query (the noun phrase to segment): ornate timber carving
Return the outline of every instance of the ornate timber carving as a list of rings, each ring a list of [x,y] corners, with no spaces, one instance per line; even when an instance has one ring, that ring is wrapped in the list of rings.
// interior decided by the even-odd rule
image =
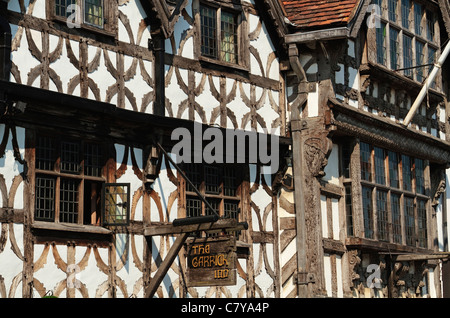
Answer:
[[[310,137],[305,142],[305,152],[306,164],[312,176],[317,177],[321,177],[325,175],[323,170],[327,163],[327,156],[330,150],[330,141],[326,138]]]
[[[348,253],[349,273],[350,279],[352,281],[358,280],[360,279],[359,270],[359,265],[361,264],[360,251],[355,249],[356,250],[349,250]]]
[[[436,206],[438,205],[442,194],[445,193],[446,186],[446,182],[445,179],[441,179],[443,180],[440,180],[436,190],[434,194],[432,202],[432,206]]]

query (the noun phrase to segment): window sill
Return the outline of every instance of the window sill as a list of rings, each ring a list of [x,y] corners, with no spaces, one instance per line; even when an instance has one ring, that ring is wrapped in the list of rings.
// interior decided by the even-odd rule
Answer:
[[[82,225],[66,223],[59,223],[40,221],[34,221],[31,226],[33,230],[44,230],[64,232],[81,233],[92,234],[109,235],[113,232],[105,228],[99,226],[89,225]]]
[[[382,241],[372,239],[368,239],[359,237],[346,237],[345,245],[347,249],[356,248],[373,252],[385,252],[394,254],[403,253],[421,253],[426,254],[433,253],[433,251],[429,249],[410,246],[401,244]]]
[[[73,34],[83,36],[87,36],[90,34],[94,34],[99,36],[103,36],[114,39],[116,38],[116,33],[107,30],[107,28],[100,28],[83,23],[80,24],[80,27],[76,27],[70,28],[67,24],[67,20],[57,17],[53,17],[51,20],[56,27],[62,31]]]
[[[233,72],[237,71],[240,72],[247,73],[249,72],[249,68],[245,66],[237,64],[225,62],[216,59],[210,58],[204,56],[200,56],[198,59],[201,65],[207,68],[213,68],[218,69],[216,68],[222,69],[226,71]]]

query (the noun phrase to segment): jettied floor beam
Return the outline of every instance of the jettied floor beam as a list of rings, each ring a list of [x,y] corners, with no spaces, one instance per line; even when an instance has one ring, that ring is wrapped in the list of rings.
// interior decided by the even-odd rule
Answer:
[[[221,219],[218,214],[179,167],[171,158],[160,144],[156,143],[158,147],[164,154],[186,181],[192,187],[199,197],[214,214],[204,216],[176,219],[170,224],[147,226],[144,230],[144,234],[147,239],[152,236],[171,235],[178,235],[177,238],[149,284],[146,288],[144,294],[148,298],[152,298],[156,292],[158,288],[173,262],[191,233],[202,231],[210,232],[239,231],[244,230],[248,228],[248,224],[245,222],[238,223],[237,219]]]

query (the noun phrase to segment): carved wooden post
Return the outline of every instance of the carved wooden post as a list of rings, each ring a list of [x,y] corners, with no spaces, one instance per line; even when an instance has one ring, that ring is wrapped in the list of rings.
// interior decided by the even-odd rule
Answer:
[[[297,224],[298,273],[297,280],[299,297],[310,297],[322,295],[324,290],[323,253],[320,212],[320,184],[317,178],[323,175],[323,169],[327,162],[327,157],[331,149],[332,144],[328,137],[330,131],[325,126],[325,117],[313,117],[302,119],[293,119],[291,123],[293,142],[295,197]]]

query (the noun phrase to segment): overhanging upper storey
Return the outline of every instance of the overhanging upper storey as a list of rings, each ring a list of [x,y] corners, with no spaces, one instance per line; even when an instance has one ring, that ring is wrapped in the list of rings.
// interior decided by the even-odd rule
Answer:
[[[300,43],[318,40],[328,40],[351,37],[355,37],[363,20],[370,1],[366,0],[325,1],[317,0],[298,0],[296,1],[282,1],[287,18],[290,24],[291,32],[286,38],[287,43]]]

